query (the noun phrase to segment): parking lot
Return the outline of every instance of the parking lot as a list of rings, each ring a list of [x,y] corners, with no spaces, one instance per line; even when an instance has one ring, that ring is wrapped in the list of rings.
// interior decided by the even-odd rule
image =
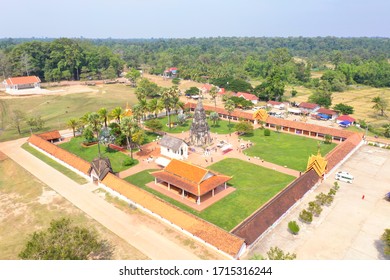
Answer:
[[[255,245],[248,255],[248,258],[255,253],[265,256],[270,247],[277,246],[284,251],[297,254],[297,259],[312,260],[372,260],[387,259],[383,254],[383,245],[380,239],[385,229],[390,227],[390,202],[385,200],[385,196],[390,190],[390,150],[365,145],[335,171],[346,171],[354,176],[354,180],[351,184],[344,182],[339,182],[340,188],[336,194],[335,199],[329,207],[325,206],[319,217],[314,217],[312,224],[305,224],[297,220],[301,211],[307,208],[309,202],[314,200],[316,195],[322,192],[326,193],[335,181],[335,172],[314,191],[306,195],[298,205],[288,213],[282,221],[277,225],[261,240]],[[301,228],[298,235],[292,235],[287,228],[287,223],[292,220],[296,220]]]

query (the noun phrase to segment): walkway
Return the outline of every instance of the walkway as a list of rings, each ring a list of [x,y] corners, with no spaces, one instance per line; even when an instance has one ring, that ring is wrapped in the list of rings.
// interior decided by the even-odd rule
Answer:
[[[155,260],[194,260],[199,259],[197,256],[175,243],[160,234],[153,231],[146,225],[141,223],[130,215],[123,212],[97,195],[90,191],[95,188],[90,184],[81,186],[21,148],[20,146],[26,142],[26,138],[13,141],[0,143],[0,150],[40,180],[94,219],[149,257]]]

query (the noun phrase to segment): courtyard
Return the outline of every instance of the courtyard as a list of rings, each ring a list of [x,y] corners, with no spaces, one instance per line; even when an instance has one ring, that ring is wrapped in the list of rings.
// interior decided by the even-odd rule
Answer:
[[[390,203],[384,199],[384,195],[390,191],[390,173],[390,150],[364,145],[335,171],[343,170],[353,174],[356,180],[351,184],[340,182],[340,188],[335,196],[335,200],[329,207],[325,207],[320,216],[314,218],[312,224],[305,224],[298,222],[301,229],[298,235],[292,235],[288,230],[287,225],[290,220],[298,220],[299,212],[307,207],[307,203],[313,200],[315,196],[321,192],[327,192],[334,182],[334,172],[316,189],[305,196],[300,203],[287,214],[280,223],[270,231],[249,250],[245,258],[249,258],[255,254],[265,256],[271,246],[277,246],[286,252],[292,252],[297,254],[297,259],[306,260],[379,260],[388,259],[383,254],[383,243],[379,240],[385,229],[390,227]]]

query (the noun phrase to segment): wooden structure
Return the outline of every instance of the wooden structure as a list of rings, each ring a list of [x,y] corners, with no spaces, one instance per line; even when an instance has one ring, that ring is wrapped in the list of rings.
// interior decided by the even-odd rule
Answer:
[[[161,171],[152,172],[151,175],[155,177],[155,184],[161,184],[166,186],[169,190],[179,192],[183,198],[193,199],[195,203],[200,204],[202,199],[206,194],[211,194],[212,197],[218,192],[225,190],[227,187],[227,183],[231,178],[231,177],[213,172],[201,167],[175,159],[172,159],[170,163]]]

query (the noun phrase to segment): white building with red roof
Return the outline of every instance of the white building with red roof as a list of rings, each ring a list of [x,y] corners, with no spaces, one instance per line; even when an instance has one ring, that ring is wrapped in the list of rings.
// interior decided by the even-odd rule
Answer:
[[[303,113],[313,113],[317,111],[320,107],[318,104],[305,102],[301,102],[298,107],[300,108]]]
[[[337,118],[338,116],[338,112],[333,110],[324,108],[321,108],[316,111],[317,114],[321,114],[329,116],[329,118],[333,120]]]
[[[245,99],[246,100],[251,101],[253,104],[257,104],[258,102],[258,97],[256,95],[248,93],[242,92],[238,92],[234,95],[237,97],[241,97]]]
[[[3,83],[5,87],[6,92],[10,94],[25,94],[24,90],[33,89],[41,89],[40,86],[41,81],[39,77],[35,76],[25,76],[23,77],[11,77],[3,81]]]
[[[282,110],[283,109],[285,109],[285,104],[281,102],[275,101],[270,100],[270,101],[267,102],[267,107],[269,107]]]

